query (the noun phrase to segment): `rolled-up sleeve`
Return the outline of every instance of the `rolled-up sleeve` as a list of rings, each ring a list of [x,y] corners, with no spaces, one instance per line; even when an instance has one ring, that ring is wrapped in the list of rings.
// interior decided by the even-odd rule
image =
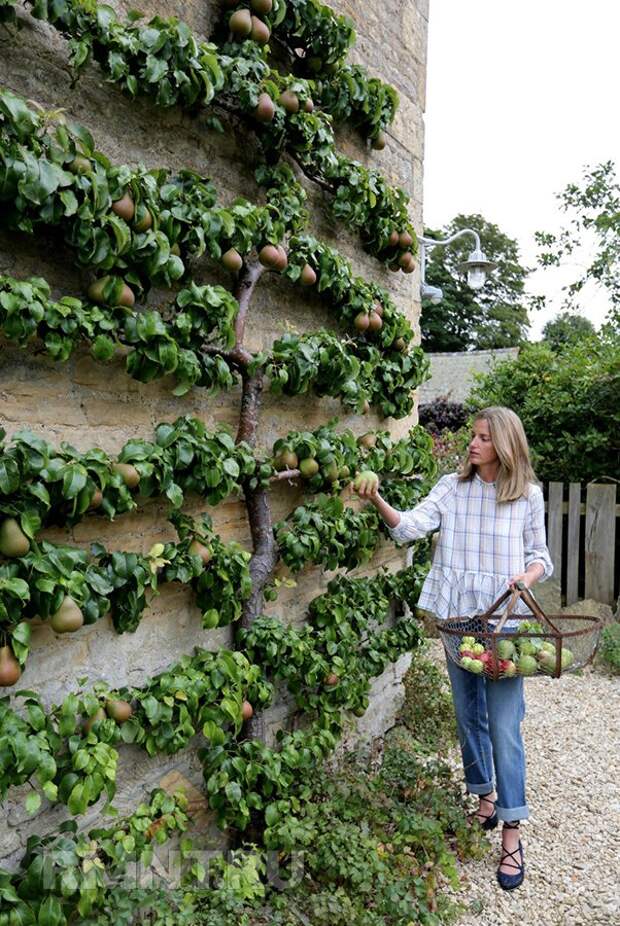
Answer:
[[[544,501],[542,491],[538,486],[533,486],[530,492],[529,499],[529,511],[524,530],[524,560],[526,569],[533,563],[539,563],[544,567],[544,572],[539,581],[545,581],[553,574],[554,568],[547,545],[544,518]]]
[[[389,534],[393,540],[400,543],[419,539],[436,530],[440,527],[442,514],[448,499],[453,493],[456,476],[451,474],[441,478],[429,493],[424,500],[411,510],[400,512],[400,521],[396,527],[389,529]]]

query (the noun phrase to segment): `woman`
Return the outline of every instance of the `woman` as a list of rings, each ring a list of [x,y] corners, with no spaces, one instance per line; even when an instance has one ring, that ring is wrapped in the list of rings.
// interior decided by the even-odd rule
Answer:
[[[390,529],[394,541],[412,541],[438,529],[440,533],[431,569],[424,584],[418,605],[442,618],[472,615],[486,611],[509,587],[521,580],[528,588],[554,572],[545,539],[543,496],[531,466],[526,436],[520,418],[507,407],[488,407],[475,416],[467,460],[459,472],[442,477],[421,504],[406,513],[395,510],[379,495],[377,478],[360,483],[358,493],[372,502]],[[506,891],[519,886],[524,878],[523,848],[519,836],[519,821],[530,816],[525,796],[525,755],[520,726],[525,713],[523,676],[493,681],[465,670],[447,658],[467,789],[481,800],[475,816],[485,829],[492,829],[503,820],[502,854],[496,877]],[[520,600],[515,610],[520,613],[530,613]],[[519,622],[507,622],[505,630],[515,629]]]

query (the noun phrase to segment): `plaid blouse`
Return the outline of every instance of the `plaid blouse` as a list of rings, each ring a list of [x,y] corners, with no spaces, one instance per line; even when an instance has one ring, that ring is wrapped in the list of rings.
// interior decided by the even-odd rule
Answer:
[[[510,578],[525,571],[530,564],[538,561],[544,568],[543,581],[553,574],[553,568],[546,542],[543,493],[539,486],[530,483],[529,494],[512,502],[496,504],[495,482],[485,482],[476,472],[471,480],[460,481],[454,472],[441,478],[423,501],[411,510],[402,512],[399,524],[389,532],[396,542],[414,541],[439,528],[440,532],[431,568],[424,583],[417,607],[433,612],[438,618],[474,616],[487,610],[506,589]],[[515,610],[519,613],[530,613],[528,609],[520,599]],[[515,626],[510,620],[506,626]]]

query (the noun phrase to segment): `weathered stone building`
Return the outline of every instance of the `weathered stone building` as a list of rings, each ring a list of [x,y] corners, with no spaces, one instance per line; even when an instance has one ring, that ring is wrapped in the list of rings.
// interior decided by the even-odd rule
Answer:
[[[0,32],[0,84],[47,108],[63,107],[70,117],[90,129],[97,146],[114,162],[178,169],[187,167],[213,179],[224,203],[239,195],[261,200],[253,175],[257,154],[246,126],[230,122],[222,136],[178,109],[160,110],[142,98],[132,102],[106,81],[98,65],[90,64],[76,86],[72,86],[67,42],[52,28],[18,10],[22,28],[16,33]],[[197,389],[182,398],[173,397],[168,381],[142,385],[125,374],[123,360],[99,366],[84,349],[63,365],[30,351],[4,346],[0,362],[1,424],[9,434],[27,427],[55,444],[65,441],[82,450],[96,446],[115,454],[130,437],[152,438],[155,425],[191,413],[212,426],[226,422],[236,431],[239,409],[238,390],[210,398]],[[56,636],[47,625],[34,628],[32,650],[19,686],[38,690],[47,704],[56,703],[85,677],[91,683],[102,678],[112,685],[139,685],[196,645],[216,649],[231,642],[228,628],[204,632],[189,589],[166,585],[134,634],[116,635],[108,617],[71,635]],[[384,152],[372,152],[352,130],[338,129],[340,149],[367,164],[381,167],[389,180],[408,191],[415,227],[422,230],[423,125],[428,0],[394,0],[362,4],[348,0],[330,0],[331,7],[352,17],[359,37],[349,59],[364,63],[370,72],[397,87],[401,103]],[[299,290],[271,273],[262,280],[248,325],[249,348],[268,347],[288,326],[300,332],[331,324],[324,306],[313,295],[299,301]],[[175,538],[163,502],[152,501],[140,506],[139,512],[110,522],[90,517],[71,530],[45,531],[45,538],[84,546],[96,539],[111,549],[147,552],[154,543]],[[54,296],[83,294],[85,278],[50,238],[0,235],[0,271],[21,278],[39,274],[51,283]],[[360,274],[389,288],[398,306],[417,320],[419,275],[389,274],[361,249],[358,237],[327,218],[321,191],[304,180],[312,206],[312,232],[338,247]],[[336,416],[358,433],[380,425],[374,415],[346,417],[336,400],[278,399],[266,393],[258,442],[265,449],[292,427],[311,428]],[[145,752],[126,746],[121,751],[116,807],[128,811],[172,769],[200,785],[200,767],[191,749],[168,760],[147,758]],[[22,807],[26,789],[14,789],[0,811],[0,866],[18,858],[29,832],[46,832],[66,816],[66,808],[44,808],[32,819]],[[406,658],[376,681],[374,699],[366,716],[359,721],[359,734],[377,735],[388,726],[401,689],[398,683],[407,662]],[[199,36],[208,38],[219,13],[219,0],[177,0],[162,7],[160,0],[146,0],[139,6],[146,15],[179,15]],[[295,588],[285,589],[271,609],[289,620],[302,620],[305,604],[324,588],[329,577],[312,568],[300,574]],[[210,511],[223,538],[250,544],[245,507],[234,499]],[[303,496],[292,484],[273,490],[274,519],[282,518]],[[230,276],[206,259],[196,272],[197,281],[230,284]],[[383,563],[402,564],[404,555],[385,543],[365,573]],[[406,432],[413,421],[385,422],[396,435]],[[284,709],[271,711],[272,729],[283,722]],[[99,811],[98,804],[79,824],[91,826]],[[152,291],[148,303],[155,308],[164,294]],[[133,5],[114,0],[115,9],[124,13]]]

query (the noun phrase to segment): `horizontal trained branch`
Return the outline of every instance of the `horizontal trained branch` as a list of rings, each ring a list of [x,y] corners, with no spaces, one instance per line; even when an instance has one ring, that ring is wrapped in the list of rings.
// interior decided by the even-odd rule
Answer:
[[[280,736],[279,749],[270,749],[256,740],[237,742],[245,719],[270,704],[275,692],[262,664],[255,663],[243,652],[197,650],[141,686],[111,690],[103,683],[96,683],[90,691],[71,694],[47,711],[33,691],[20,692],[21,711],[11,709],[6,698],[0,702],[0,751],[4,758],[0,778],[0,797],[4,797],[11,787],[35,781],[48,801],[64,803],[73,815],[81,814],[104,794],[111,803],[116,790],[117,746],[124,742],[142,746],[150,755],[178,753],[200,731],[208,742],[201,752],[210,805],[222,825],[247,826],[251,809],[264,812],[275,791],[284,797],[299,775],[332,749],[343,727],[342,706],[361,712],[367,706],[368,678],[380,672],[387,656],[394,657],[399,645],[405,653],[417,642],[417,630],[407,621],[398,621],[392,634],[373,637],[359,609],[374,601],[373,615],[379,617],[389,598],[412,594],[420,582],[422,563],[395,576],[380,577],[331,586],[336,598],[332,619],[340,625],[341,646],[331,644],[338,639],[322,617],[330,607],[325,594],[311,608],[316,633],[303,635],[303,660],[292,660],[286,683],[294,690],[307,689],[311,710],[316,716],[311,730]],[[268,620],[253,627],[248,638],[273,668],[277,654],[272,636],[275,626]],[[339,603],[348,588],[351,607],[344,613]],[[294,644],[295,637],[282,628],[284,645]],[[337,667],[340,679],[349,678],[351,686],[329,677]],[[41,802],[36,796],[29,799],[29,809],[34,812]],[[272,789],[259,787],[264,778],[272,781]],[[308,678],[308,665],[315,667]]]
[[[146,30],[139,22],[120,23],[110,7],[96,6],[91,11],[75,0],[64,0],[50,5],[46,0],[35,0],[32,14],[47,21],[71,39],[72,65],[78,72],[93,54],[110,79],[130,95],[147,94],[160,106],[181,105],[192,109],[215,102],[220,94],[233,100],[239,112],[251,117],[266,154],[273,161],[284,147],[309,177],[328,187],[334,196],[333,215],[361,231],[365,248],[381,259],[390,260],[396,269],[412,270],[415,235],[407,210],[408,198],[402,190],[389,186],[380,173],[336,153],[331,118],[322,112],[289,112],[280,102],[289,82],[268,66],[259,47],[253,42],[244,43],[237,55],[220,54],[213,44],[198,41],[186,25],[173,17],[167,20],[157,17],[150,21]],[[5,9],[14,4],[4,0]]]

